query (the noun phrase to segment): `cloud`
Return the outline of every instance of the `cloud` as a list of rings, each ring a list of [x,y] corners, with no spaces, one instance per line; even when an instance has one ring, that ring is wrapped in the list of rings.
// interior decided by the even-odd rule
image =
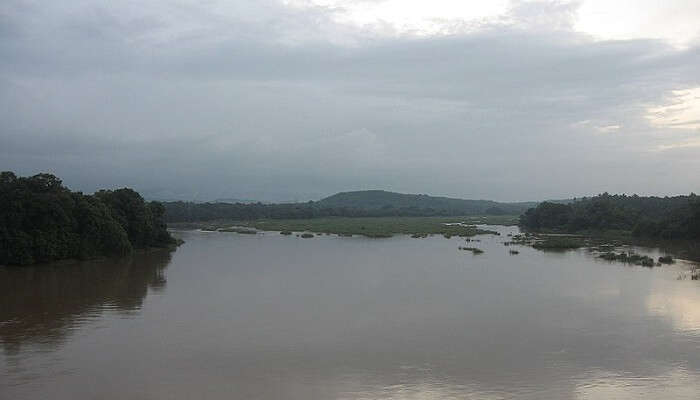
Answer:
[[[647,117],[654,125],[661,127],[665,127],[685,129],[700,129],[700,87],[682,90],[675,90],[670,93],[665,100],[666,104],[649,109]]]
[[[621,128],[621,126],[619,125],[607,125],[605,126],[601,126],[597,127],[598,131],[602,133],[611,133],[619,131]]]
[[[74,188],[89,191],[103,186],[130,185],[152,196],[202,199],[230,197],[259,198],[263,200],[312,199],[341,190],[372,188],[509,200],[589,195],[598,192],[682,193],[699,190],[691,170],[700,166],[700,161],[675,162],[669,153],[657,149],[697,138],[697,129],[650,122],[649,111],[668,103],[673,94],[699,87],[700,47],[679,48],[658,40],[601,41],[572,29],[577,3],[517,2],[506,13],[447,35],[387,35],[337,22],[337,9],[329,6],[301,7],[266,1],[212,2],[203,8],[198,2],[160,3],[121,2],[107,7],[88,2],[70,3],[9,1],[0,6],[0,58],[0,104],[0,167],[24,173],[52,170]],[[600,135],[600,130],[615,131],[615,135]]]

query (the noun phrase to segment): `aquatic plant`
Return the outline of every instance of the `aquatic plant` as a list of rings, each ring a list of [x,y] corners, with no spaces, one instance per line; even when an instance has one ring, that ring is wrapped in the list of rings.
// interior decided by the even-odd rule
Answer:
[[[653,267],[655,264],[654,260],[648,256],[641,255],[631,252],[623,253],[608,252],[601,254],[597,257],[610,261],[616,261],[625,263],[630,264],[644,266],[649,267]]]
[[[460,245],[459,249],[465,251],[470,251],[474,254],[480,254],[484,253],[484,251],[478,248],[472,247],[461,247]]]
[[[389,238],[393,236],[391,233],[383,232],[378,232],[376,233],[366,233],[362,234],[366,237],[373,238]]]
[[[569,237],[545,237],[547,238],[537,241],[535,241],[532,245],[533,248],[542,250],[551,249],[559,249],[563,250],[570,249],[574,249],[582,247],[583,243],[581,239]]]
[[[671,255],[667,255],[666,256],[662,256],[658,258],[658,262],[662,264],[672,264],[675,262]]]
[[[222,228],[218,229],[218,231],[223,232],[227,232],[243,234],[257,234],[257,231],[252,229],[233,227],[229,227],[231,228]]]

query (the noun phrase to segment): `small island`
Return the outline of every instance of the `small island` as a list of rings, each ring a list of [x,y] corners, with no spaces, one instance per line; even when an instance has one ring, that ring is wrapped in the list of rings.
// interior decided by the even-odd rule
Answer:
[[[71,191],[63,185],[60,179],[50,174],[40,174],[29,177],[18,177],[13,172],[5,171],[0,174],[0,265],[26,265],[68,259],[86,259],[125,256],[139,249],[174,247],[180,243],[166,230],[164,219],[165,208],[158,202],[147,202],[133,189],[101,190],[91,195]]]

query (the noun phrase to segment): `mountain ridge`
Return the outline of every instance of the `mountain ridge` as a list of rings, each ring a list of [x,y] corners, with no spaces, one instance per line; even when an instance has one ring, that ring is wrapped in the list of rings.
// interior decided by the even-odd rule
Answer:
[[[482,213],[491,214],[519,214],[532,207],[536,206],[539,202],[501,202],[479,199],[464,199],[422,194],[409,194],[376,189],[340,192],[319,200],[315,204],[322,207],[343,207],[370,210],[398,208],[410,208],[444,210],[453,213],[462,212],[466,214]]]

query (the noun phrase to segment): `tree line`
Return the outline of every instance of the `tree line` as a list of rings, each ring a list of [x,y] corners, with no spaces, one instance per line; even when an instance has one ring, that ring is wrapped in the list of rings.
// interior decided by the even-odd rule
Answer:
[[[341,192],[320,200],[317,204],[323,207],[346,207],[358,209],[417,209],[439,211],[444,214],[455,215],[518,215],[537,204],[532,202],[506,203],[487,200],[462,199],[422,194],[409,194],[377,190],[364,190],[360,191]]]
[[[545,230],[572,233],[587,231],[607,231],[611,230],[630,231],[634,236],[667,239],[700,239],[700,198],[696,195],[665,197],[652,197],[603,194],[594,197],[580,199],[568,204],[560,204],[544,202],[526,211],[520,218],[520,225],[525,228],[537,231]]]
[[[121,256],[129,254],[135,249],[154,247],[166,247],[176,244],[175,239],[167,232],[164,218],[165,208],[159,202],[147,202],[133,189],[102,190],[90,195],[71,191],[63,185],[60,179],[50,174],[39,174],[29,177],[17,177],[12,171],[0,172],[0,265],[24,265],[72,258],[86,259],[104,256]]]
[[[338,193],[315,202],[266,204],[261,203],[219,202],[196,203],[192,202],[164,202],[167,222],[199,222],[215,220],[297,219],[304,219],[324,217],[400,217],[421,216],[425,217],[440,216],[489,215],[518,215],[536,204],[532,202],[512,203],[502,203],[486,200],[471,200],[432,196],[421,194],[407,194],[377,190],[366,190]]]

